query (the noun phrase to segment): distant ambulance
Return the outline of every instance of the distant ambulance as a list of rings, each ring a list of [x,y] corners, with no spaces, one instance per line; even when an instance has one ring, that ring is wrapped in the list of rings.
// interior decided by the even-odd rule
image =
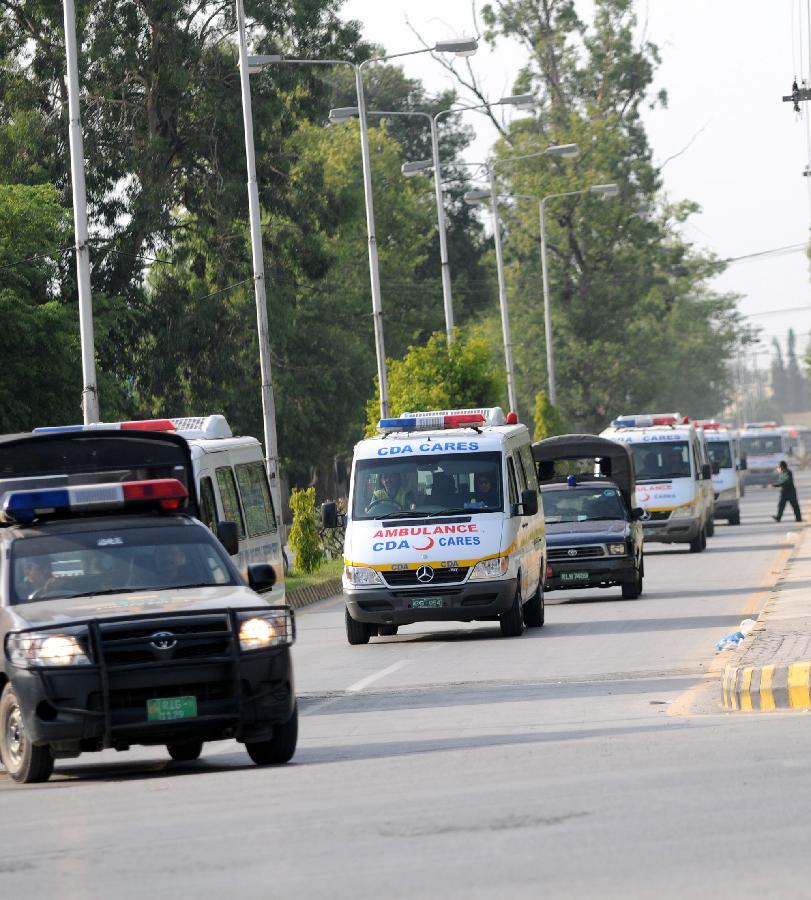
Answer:
[[[712,471],[696,429],[690,422],[677,413],[620,416],[599,436],[630,445],[633,454],[636,473],[636,504],[645,511],[642,518],[644,539],[649,542],[688,543],[691,552],[701,552],[706,548],[707,536],[712,530]]]
[[[788,436],[774,421],[764,422],[746,423],[740,434],[740,450],[742,457],[746,462],[746,470],[745,481],[747,485],[757,484],[767,487],[776,481],[776,469],[782,460],[788,462],[790,457]]]
[[[398,627],[418,622],[497,620],[503,636],[519,636],[526,626],[541,627],[544,620],[543,577],[546,567],[545,529],[528,429],[496,408],[407,413],[378,423],[379,436],[360,441],[355,448],[346,521],[343,586],[347,640],[354,645],[367,643],[371,637],[397,634]],[[334,528],[340,521],[334,504],[323,504],[322,523]]]
[[[712,477],[714,496],[714,518],[727,520],[729,525],[740,525],[740,463],[737,458],[736,441],[734,432],[715,420],[703,420],[695,423],[696,427],[703,433],[706,441],[713,473]]]

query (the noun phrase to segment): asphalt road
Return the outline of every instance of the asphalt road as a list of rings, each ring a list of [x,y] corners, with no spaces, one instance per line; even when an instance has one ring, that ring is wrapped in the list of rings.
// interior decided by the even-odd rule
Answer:
[[[771,522],[777,492],[755,488],[746,493],[741,527],[720,526],[703,555],[654,544],[647,548],[645,594],[637,601],[621,601],[619,589],[549,594],[546,627],[503,640],[494,624],[409,626],[398,636],[351,648],[345,643],[342,606],[333,600],[298,613],[299,639],[294,652],[302,716],[299,751],[288,767],[259,770],[234,742],[210,745],[197,763],[170,764],[158,748],[92,755],[58,764],[54,780],[43,786],[17,787],[0,773],[0,881],[3,896],[111,897],[369,897],[681,897],[710,892],[719,897],[811,897],[811,856],[807,851],[809,720],[805,713],[740,714],[720,712],[715,641],[758,610],[796,536],[792,522]],[[801,500],[811,498],[811,476],[798,475]]]

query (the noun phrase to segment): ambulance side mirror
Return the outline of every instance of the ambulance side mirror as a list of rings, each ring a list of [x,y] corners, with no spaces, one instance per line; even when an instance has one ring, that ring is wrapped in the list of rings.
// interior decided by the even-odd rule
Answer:
[[[521,504],[522,510],[521,514],[524,516],[533,516],[537,514],[539,508],[537,491],[530,489],[524,489],[521,494]]]
[[[703,463],[701,467],[701,477],[704,479],[710,479],[712,476],[712,466],[708,463]]]
[[[236,556],[239,552],[239,535],[237,523],[228,521],[221,521],[217,523],[217,537],[230,556]]]
[[[324,502],[321,507],[321,524],[323,528],[334,529],[338,527],[338,516],[336,503],[332,502]]]
[[[745,471],[747,468],[747,461],[744,455],[740,460],[737,467],[741,471]]]
[[[711,463],[712,469],[712,475],[716,475],[720,473],[720,467],[718,463],[716,462]]]

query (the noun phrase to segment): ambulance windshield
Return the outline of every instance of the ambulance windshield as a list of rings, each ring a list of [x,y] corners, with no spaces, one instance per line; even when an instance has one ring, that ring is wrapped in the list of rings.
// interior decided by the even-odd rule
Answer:
[[[654,481],[664,479],[691,477],[691,468],[688,441],[658,441],[654,443],[634,443],[629,445],[633,453],[637,481]]]
[[[353,520],[419,517],[450,513],[495,512],[504,509],[501,471],[502,457],[498,451],[467,453],[439,454],[435,456],[395,457],[359,460],[355,468],[352,513]]]

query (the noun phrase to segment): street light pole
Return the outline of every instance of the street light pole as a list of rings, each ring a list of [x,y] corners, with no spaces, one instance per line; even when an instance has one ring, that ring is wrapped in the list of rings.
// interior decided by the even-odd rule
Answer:
[[[83,424],[91,424],[99,421],[99,407],[95,360],[93,315],[90,276],[89,241],[82,129],[81,125],[75,9],[73,0],[64,0],[64,20],[67,66],[67,83],[69,114],[69,135],[78,291],[83,388],[82,393]]]
[[[499,296],[507,380],[508,402],[511,411],[517,411],[514,367],[507,295],[498,209],[498,197],[494,170],[492,166],[487,166],[488,171],[497,269]]]
[[[243,0],[236,0],[236,7],[239,42],[239,63],[246,155],[250,226],[261,377],[261,386],[266,464],[272,498],[278,520],[279,534],[284,535],[281,501],[281,491],[278,468],[278,454],[275,403],[272,381],[265,280],[258,186],[256,171],[252,111]]]

